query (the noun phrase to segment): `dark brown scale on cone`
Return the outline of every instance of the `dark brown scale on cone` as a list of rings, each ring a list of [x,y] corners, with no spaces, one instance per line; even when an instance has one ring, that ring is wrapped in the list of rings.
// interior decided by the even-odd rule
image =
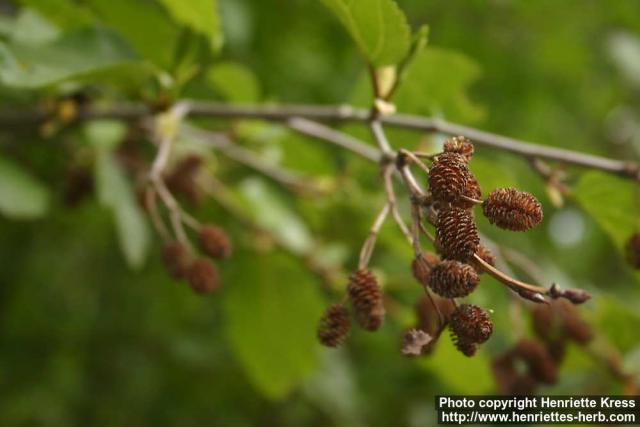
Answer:
[[[462,195],[472,199],[478,200],[482,200],[482,193],[478,182],[474,175],[470,173],[469,178],[462,194]],[[453,205],[460,208],[469,209],[473,208],[476,204],[475,202],[468,200],[460,196],[456,201],[452,202]]]
[[[640,233],[635,233],[631,235],[626,244],[626,253],[627,259],[629,263],[632,267],[636,269],[640,269]]]
[[[374,275],[371,272],[361,269],[351,275],[347,290],[350,299],[354,308],[356,319],[359,325],[363,328],[370,331],[374,331],[380,328],[383,324],[385,313],[381,290]]]
[[[471,141],[467,138],[463,136],[458,136],[445,140],[443,147],[443,151],[447,152],[460,154],[467,162],[470,161],[474,152],[474,147]]]
[[[543,218],[543,214],[542,207],[538,200],[531,194],[517,190],[513,188],[500,188],[491,192],[483,203],[482,208],[484,214],[490,222],[498,227],[514,231],[525,231],[530,229],[539,224]]]
[[[435,254],[427,251],[423,251],[415,257],[412,263],[412,270],[414,278],[420,283],[424,285],[428,285],[428,277],[430,272],[432,268],[436,266],[440,261],[439,257]]]
[[[557,379],[557,364],[553,359],[544,345],[537,341],[526,339],[521,339],[515,347],[515,351],[518,357],[526,363],[529,374],[539,381],[546,384],[554,384]]]
[[[317,335],[320,342],[324,345],[330,347],[338,347],[344,342],[350,330],[350,320],[347,308],[340,304],[334,304],[327,308],[327,309],[321,318],[318,327]]]
[[[226,233],[222,228],[210,225],[206,225],[199,231],[199,243],[200,247],[204,253],[213,258],[227,258],[231,255],[232,249],[231,241]]]
[[[454,335],[452,339],[456,348],[463,354],[468,357],[475,355],[478,349],[478,344],[467,340],[461,339]]]
[[[496,258],[492,251],[487,247],[482,244],[480,244],[477,249],[476,254],[484,261],[491,266],[495,267],[496,263]],[[484,270],[480,265],[474,258],[471,262],[476,271],[480,274],[484,272]]]
[[[188,280],[191,287],[197,294],[207,294],[218,288],[219,282],[217,269],[206,259],[196,259],[191,265],[188,272]]]
[[[436,157],[430,170],[428,179],[430,192],[434,199],[438,201],[451,202],[456,202],[465,189],[469,178],[469,171],[464,157],[456,153],[446,153],[446,152]]]
[[[166,269],[173,279],[180,280],[186,278],[188,274],[192,261],[192,258],[190,252],[186,246],[178,242],[168,242],[163,246],[162,253],[162,259]]]
[[[479,238],[472,212],[461,208],[453,207],[440,209],[437,219],[436,228],[436,236],[438,248],[443,259],[451,259],[465,262],[472,258],[479,246]]]
[[[469,304],[461,304],[454,312],[451,316],[450,325],[452,332],[459,340],[477,343],[482,343],[488,340],[492,333],[493,329],[493,324],[488,313],[478,306]]]
[[[428,278],[428,285],[437,295],[447,298],[461,298],[466,296],[475,290],[479,282],[479,278],[476,271],[472,266],[453,260],[446,260],[441,262],[432,269]]]

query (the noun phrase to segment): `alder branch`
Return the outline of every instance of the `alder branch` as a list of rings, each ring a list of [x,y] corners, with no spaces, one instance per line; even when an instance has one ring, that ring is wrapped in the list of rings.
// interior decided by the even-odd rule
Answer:
[[[520,155],[526,158],[536,158],[560,162],[582,167],[600,170],[640,182],[640,163],[608,158],[555,147],[535,144],[435,118],[401,114],[379,117],[381,123],[388,126],[427,132],[438,132],[448,135],[464,135],[477,144]],[[190,101],[181,101],[189,106],[190,117],[238,119],[259,119],[284,122],[291,126],[292,119],[305,119],[324,122],[358,122],[367,123],[371,121],[370,111],[349,106],[281,105],[238,106],[212,102]],[[129,121],[135,121],[152,114],[150,108],[142,104],[119,104],[111,107],[86,107],[79,110],[75,121],[103,119],[115,119]],[[50,118],[51,114],[43,110],[6,110],[0,111],[0,128],[11,129],[18,127],[31,127]],[[296,128],[303,128],[311,134],[315,129],[309,128],[309,123],[294,121]],[[366,154],[356,153],[373,161],[373,151]],[[335,143],[334,139],[326,138]]]

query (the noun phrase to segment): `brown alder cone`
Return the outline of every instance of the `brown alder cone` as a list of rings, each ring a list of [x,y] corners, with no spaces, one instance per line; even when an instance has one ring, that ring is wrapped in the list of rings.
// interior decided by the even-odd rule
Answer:
[[[190,252],[186,246],[178,242],[174,241],[172,242],[168,242],[163,246],[162,253],[162,258],[164,265],[171,277],[177,280],[183,279],[187,277],[192,262],[192,258]]]
[[[207,294],[218,288],[219,284],[219,281],[217,269],[206,259],[196,259],[191,265],[188,272],[188,280],[191,287],[197,294]]]
[[[477,351],[478,347],[476,343],[465,340],[459,338],[455,336],[452,338],[457,349],[463,354],[468,357],[474,356]]]
[[[465,189],[469,178],[469,171],[464,157],[456,153],[448,153],[446,152],[437,156],[429,172],[428,182],[430,191],[435,201],[456,202]]]
[[[514,231],[526,231],[539,224],[543,218],[543,213],[541,203],[532,195],[513,188],[499,188],[490,193],[482,205],[483,213],[488,219],[490,223],[502,228]]]
[[[478,200],[481,200],[482,194],[479,184],[477,180],[473,174],[469,173],[469,178],[462,194],[467,197]],[[469,209],[473,208],[477,204],[473,202],[460,197],[456,201],[452,202],[453,205],[462,208]]]
[[[451,315],[455,309],[453,303],[448,299],[442,298],[436,295],[429,295],[424,294],[417,302],[415,307],[417,320],[417,327],[437,339],[441,332],[448,322]]]
[[[460,340],[479,344],[488,340],[492,333],[493,329],[493,324],[487,312],[478,306],[469,304],[461,304],[452,314],[450,320],[450,327],[454,335]]]
[[[439,257],[435,254],[427,251],[423,251],[415,257],[412,263],[412,271],[415,279],[420,283],[424,285],[428,285],[428,277],[430,272],[432,268],[436,266],[440,261]]]
[[[439,210],[436,225],[436,238],[439,251],[443,258],[448,259],[452,259],[465,262],[472,258],[479,246],[479,238],[472,212],[466,210],[461,208],[452,207],[450,208],[444,208]]]
[[[199,231],[199,243],[200,247],[204,253],[213,258],[227,258],[231,255],[232,249],[231,243],[229,238],[225,231],[222,228],[211,225],[206,225]]]
[[[380,328],[384,321],[385,312],[381,290],[374,275],[367,270],[361,269],[351,275],[347,290],[350,299],[354,308],[356,319],[359,325],[363,328],[370,331],[374,331]]]
[[[461,298],[466,296],[475,290],[479,282],[479,278],[476,271],[472,266],[453,260],[446,260],[441,262],[432,269],[428,277],[428,286],[437,294],[442,297],[449,298]]]
[[[551,344],[557,341],[563,341],[567,338],[581,345],[585,345],[589,343],[593,337],[593,331],[590,325],[582,319],[577,308],[569,301],[562,299],[553,300],[547,305],[539,305],[535,306],[532,312],[534,330],[537,336]]]
[[[540,342],[528,339],[521,339],[517,344],[514,350],[518,357],[526,363],[529,374],[539,381],[546,384],[554,384],[557,380],[557,364],[553,359],[546,348]]]
[[[627,242],[625,247],[626,251],[627,259],[629,263],[632,267],[636,269],[640,269],[640,233],[635,233],[630,236]]]
[[[463,136],[458,136],[447,139],[444,143],[443,146],[444,151],[447,152],[456,153],[462,155],[464,159],[468,162],[470,161],[474,152],[474,147],[471,141],[467,138]]]
[[[350,320],[347,308],[340,304],[334,304],[329,306],[320,320],[317,333],[319,341],[324,345],[330,347],[337,347],[344,342],[350,330]]]

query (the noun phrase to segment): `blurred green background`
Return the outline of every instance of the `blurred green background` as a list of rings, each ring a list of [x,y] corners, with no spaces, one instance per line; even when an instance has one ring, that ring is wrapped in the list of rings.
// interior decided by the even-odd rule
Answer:
[[[434,424],[434,394],[484,394],[497,392],[489,362],[530,331],[527,305],[514,302],[503,287],[487,277],[469,300],[493,311],[496,332],[474,359],[457,354],[446,333],[431,356],[407,360],[399,351],[402,331],[416,323],[412,307],[422,292],[409,273],[412,251],[391,222],[384,227],[371,264],[389,296],[387,324],[376,334],[354,329],[345,348],[328,351],[315,342],[315,327],[325,305],[341,299],[347,275],[356,265],[359,248],[384,198],[375,166],[333,147],[298,136],[282,126],[256,121],[198,120],[198,125],[220,129],[232,127],[238,143],[258,153],[267,163],[285,166],[333,190],[321,196],[297,196],[215,152],[204,153],[208,167],[227,187],[236,206],[265,232],[257,233],[210,198],[185,206],[198,219],[223,225],[234,239],[234,256],[219,265],[223,279],[220,291],[203,298],[168,277],[160,261],[160,241],[132,201],[137,177],[124,165],[132,144],[138,157],[150,162],[154,149],[144,138],[124,137],[125,129],[110,122],[60,129],[56,122],[40,128],[0,128],[0,425],[5,426],[129,425],[420,426]],[[121,102],[193,98],[240,103],[356,104],[366,107],[370,99],[365,62],[340,22],[320,2],[297,0],[139,0],[0,0],[0,106],[3,111],[47,105],[79,92],[103,106]],[[640,158],[640,2],[633,0],[440,1],[398,0],[413,29],[429,25],[429,46],[414,62],[396,100],[398,111],[439,117],[529,141],[634,161]],[[518,250],[536,261],[545,282],[588,289],[595,297],[579,309],[598,332],[594,353],[612,348],[627,372],[640,373],[640,277],[624,262],[623,247],[628,236],[639,228],[640,198],[637,185],[602,173],[566,168],[571,192],[561,207],[554,207],[542,181],[523,159],[479,146],[471,166],[485,193],[499,186],[515,186],[535,194],[545,206],[545,222],[527,234],[508,234],[479,219],[481,231],[493,241]],[[622,386],[593,352],[571,345],[557,384],[540,388],[539,393],[622,393]],[[443,136],[389,131],[393,146],[436,151]],[[74,170],[96,172],[96,193],[76,203],[69,203]],[[203,150],[191,141],[181,141],[177,154]],[[368,132],[354,125],[342,129],[368,140]],[[503,262],[516,276],[524,273]]]

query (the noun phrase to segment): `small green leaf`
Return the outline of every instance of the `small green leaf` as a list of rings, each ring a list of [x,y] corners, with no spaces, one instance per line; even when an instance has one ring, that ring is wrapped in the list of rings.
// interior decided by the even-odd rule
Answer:
[[[87,29],[67,34],[52,42],[36,46],[17,44],[7,45],[0,42],[0,82],[10,87],[35,89],[45,87],[65,80],[84,77],[126,64],[136,64],[135,57],[129,48],[114,34],[103,30],[91,29]]]
[[[323,308],[323,303],[318,291],[318,282],[296,259],[282,253],[261,254],[243,253],[234,257],[228,276],[233,278],[224,300],[226,319],[226,332],[232,346],[251,381],[266,396],[273,399],[282,399],[307,376],[313,371],[317,364],[318,346],[315,337],[315,329]]]
[[[591,171],[582,175],[573,192],[575,198],[585,211],[591,215],[615,243],[618,248],[622,249],[630,235],[640,227],[640,207],[634,198],[637,197],[637,184],[602,172]]]
[[[206,36],[213,51],[218,52],[222,44],[222,36],[217,7],[217,0],[160,0],[175,20],[187,26],[193,30]]]
[[[10,218],[23,219],[31,219],[43,216],[47,212],[49,203],[49,195],[48,190],[20,167],[9,161],[0,157],[0,212],[4,215]]]
[[[146,220],[136,201],[130,184],[124,172],[113,155],[113,150],[124,134],[125,128],[121,123],[104,121],[88,124],[84,131],[91,144],[96,148],[96,167],[95,171],[98,199],[102,205],[112,210],[120,244],[123,254],[129,266],[135,269],[141,268],[145,260],[150,244],[150,236]]]
[[[225,100],[236,103],[246,103],[257,102],[260,97],[260,89],[259,84],[254,74],[246,67],[240,64],[232,62],[218,63],[207,72],[207,78],[215,88],[217,92],[221,94]]]
[[[377,67],[396,64],[404,58],[409,50],[411,41],[410,29],[405,16],[394,0],[321,0],[336,15],[355,41],[362,53],[373,66]]]

